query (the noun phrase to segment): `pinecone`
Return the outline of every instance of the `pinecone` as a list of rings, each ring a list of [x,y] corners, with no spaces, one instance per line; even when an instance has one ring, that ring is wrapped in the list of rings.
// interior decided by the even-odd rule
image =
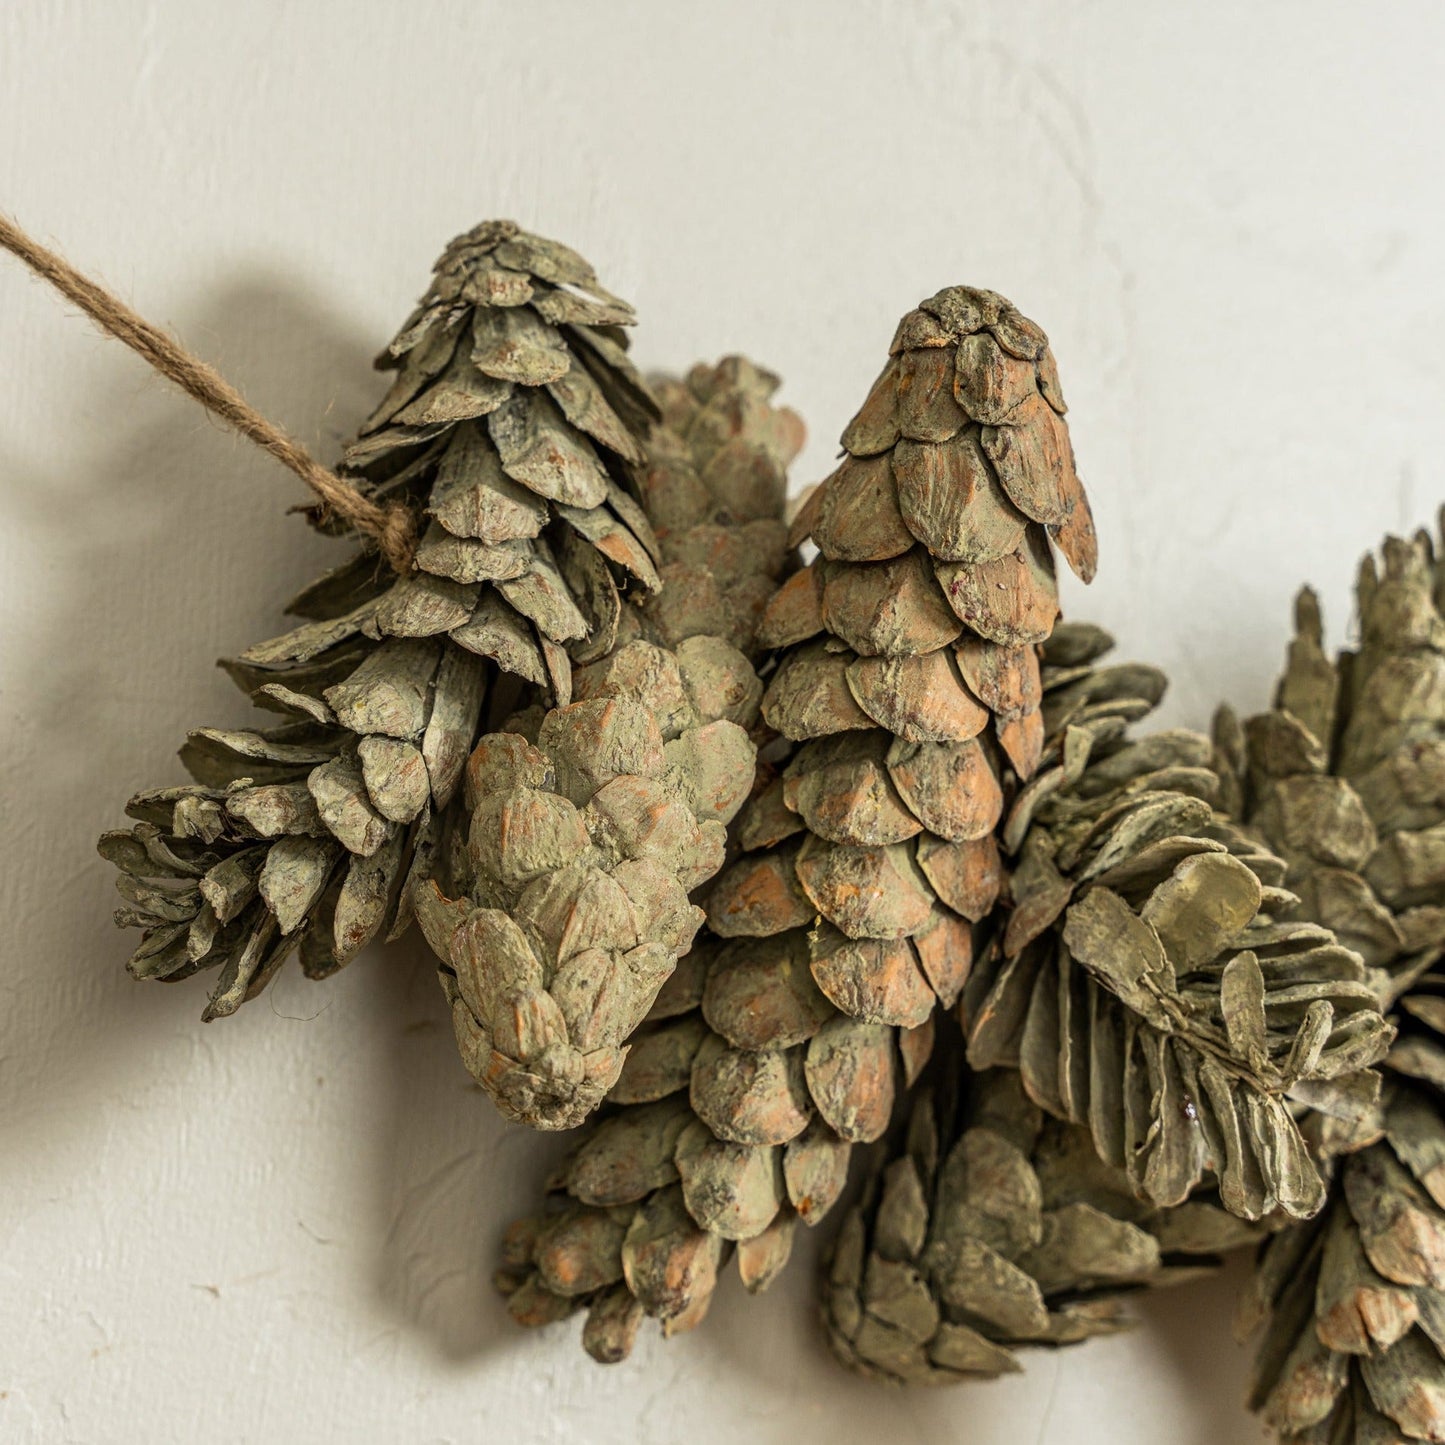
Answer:
[[[1333,929],[1343,942],[1384,973],[1409,972],[1414,958],[1445,943],[1445,696],[1445,567],[1437,563],[1430,537],[1422,531],[1410,542],[1390,537],[1383,546],[1384,576],[1372,555],[1363,559],[1356,588],[1362,642],[1356,651],[1342,651],[1333,664],[1325,657],[1319,602],[1311,589],[1302,590],[1295,605],[1296,634],[1272,710],[1239,725],[1228,707],[1216,716],[1216,739],[1245,817],[1289,864],[1288,884],[1302,899],[1302,914]]]
[[[128,903],[116,920],[146,931],[128,966],[137,978],[179,979],[201,969],[220,969],[204,1018],[228,1014],[259,991],[299,941],[303,969],[316,978],[337,970],[379,933],[394,938],[409,924],[411,882],[433,866],[495,676],[512,673],[566,705],[572,696],[570,645],[582,656],[609,648],[621,609],[618,579],[655,589],[657,545],[629,485],[657,406],[627,360],[618,326],[632,318],[574,251],[494,221],[452,242],[421,305],[377,364],[398,371],[396,382],[345,458],[344,470],[379,501],[403,500],[431,518],[410,574],[394,579],[367,549],[302,592],[287,609],[309,621],[222,664],[258,704],[289,719],[274,729],[196,730],[180,753],[197,785],[141,793],[127,807],[138,826],[100,840]]]
[[[1242,1340],[1264,1325],[1248,1402],[1287,1445],[1374,1445],[1378,1442],[1445,1441],[1445,1131],[1439,1090],[1445,1087],[1445,1045],[1437,1026],[1445,1022],[1445,972],[1436,967],[1402,1000],[1401,1037],[1386,1063],[1407,1073],[1388,1084],[1378,1140],[1338,1160],[1325,1208],[1316,1218],[1278,1235],[1263,1248],[1237,1316],[1236,1331]]]
[[[518,1323],[535,1327],[587,1311],[582,1344],[601,1363],[625,1359],[644,1316],[657,1317],[666,1336],[693,1328],[705,1317],[722,1268],[733,1250],[742,1284],[752,1293],[766,1288],[786,1264],[797,1224],[816,1225],[836,1203],[844,1186],[852,1145],[880,1138],[889,1124],[897,1088],[910,1086],[931,1053],[933,1019],[908,1032],[851,1018],[838,1012],[812,983],[806,952],[795,935],[726,941],[704,936],[663,987],[612,1091],[609,1110],[590,1124],[551,1185],[545,1206],[510,1229],[496,1281]]]
[[[761,638],[783,652],[762,703],[766,722],[797,746],[781,775],[745,812],[735,835],[746,853],[716,884],[707,903],[711,928],[726,938],[794,936],[823,994],[843,1013],[869,1022],[908,1029],[922,1023],[938,1000],[952,1005],[971,966],[972,925],[992,910],[1001,877],[993,832],[1004,807],[1005,769],[1027,778],[1038,763],[1043,735],[1037,645],[1050,635],[1058,610],[1050,536],[1086,581],[1096,565],[1093,525],[1074,466],[1053,359],[1043,332],[994,293],[955,286],[924,302],[900,323],[887,366],[843,436],[843,464],[807,499],[791,539],[813,538],[820,555],[781,589],[764,619]]]
[[[1298,901],[1280,886],[1287,866],[1220,813],[1221,789],[1209,737],[1175,729],[1130,741],[1124,727],[1159,701],[1164,681],[1154,669],[1092,667],[1102,640],[1081,632],[1046,650],[1043,682],[1050,763],[1020,792],[1002,833],[1006,849],[1017,854],[1006,923],[981,956],[960,1004],[972,1068],[1018,1067],[1029,1095],[1052,1115],[1088,1127],[1102,1160],[1125,1171],[1134,1191],[1158,1206],[1178,1205],[1213,1171],[1224,1207],[1245,1218],[1312,1215],[1323,1202],[1323,1185],[1286,1101],[1291,1097],[1342,1113],[1354,1112],[1379,1084],[1368,1068],[1384,1054],[1390,1036],[1360,960],[1316,923],[1276,921]]]
[[[959,1060],[951,1060],[935,1088],[916,1097],[903,1146],[875,1170],[858,1205],[848,1212],[823,1273],[823,1318],[828,1340],[841,1362],[859,1373],[895,1383],[944,1384],[1018,1371],[1017,1350],[1024,1345],[1064,1345],[1129,1327],[1125,1299],[1132,1291],[1194,1278],[1226,1251],[1259,1238],[1261,1230],[1232,1216],[1208,1195],[1164,1211],[1138,1201],[1126,1174],[1098,1160],[1086,1129],[1047,1117],[1025,1094],[1017,1072],[996,1069],[968,1077]]]
[[[468,839],[464,863],[454,870],[467,895],[449,900],[434,883],[419,890],[417,905],[428,940],[442,961],[441,975],[465,1064],[509,1118],[547,1129],[570,1128],[582,1122],[616,1083],[634,1033],[704,917],[687,894],[714,876],[725,860],[726,828],[753,788],[761,685],[753,666],[758,618],[789,564],[782,508],[786,468],[803,440],[797,416],[768,405],[778,379],[737,357],[660,388],[667,401],[667,425],[657,433],[643,494],[658,511],[663,587],[644,602],[624,601],[610,629],[611,647],[576,671],[576,702],[518,718],[515,730],[483,737],[467,765]]]
[[[1304,915],[1327,921],[1373,965],[1372,980],[1400,1033],[1385,1061],[1387,1082],[1379,1108],[1352,1120],[1314,1119],[1310,1125],[1322,1153],[1339,1157],[1323,1213],[1280,1236],[1263,1251],[1237,1321],[1242,1338],[1266,1323],[1249,1402],[1287,1442],[1445,1441],[1445,1128],[1441,1092],[1445,1085],[1445,974],[1440,965],[1445,924],[1445,628],[1440,617],[1445,578],[1427,534],[1385,541],[1383,578],[1371,556],[1364,559],[1357,588],[1362,643],[1332,664],[1324,657],[1318,603],[1307,590],[1296,603],[1296,634],[1273,710],[1239,727],[1223,709],[1215,733],[1255,825],[1290,863],[1289,884],[1301,894]]]

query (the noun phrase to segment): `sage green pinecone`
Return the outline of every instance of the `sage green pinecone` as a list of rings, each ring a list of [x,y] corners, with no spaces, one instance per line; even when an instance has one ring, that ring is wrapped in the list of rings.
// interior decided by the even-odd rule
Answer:
[[[1303,897],[1302,912],[1329,920],[1372,964],[1371,977],[1399,1034],[1385,1061],[1385,1086],[1378,1104],[1366,1097],[1354,1118],[1309,1121],[1319,1150],[1336,1158],[1326,1207],[1317,1219],[1281,1235],[1263,1251],[1237,1321],[1242,1336],[1265,1325],[1249,1402],[1284,1441],[1356,1445],[1384,1441],[1445,1440],[1445,977],[1440,963],[1445,921],[1445,575],[1428,535],[1385,541],[1382,568],[1366,557],[1357,586],[1361,644],[1331,664],[1324,655],[1318,604],[1308,591],[1296,603],[1296,635],[1272,711],[1238,728],[1223,710],[1217,728],[1222,753],[1235,761],[1239,789],[1255,826],[1290,862],[1290,883]]]
[[[1372,554],[1361,563],[1356,592],[1361,643],[1330,661],[1323,649],[1323,632],[1317,596],[1306,588],[1296,601],[1296,633],[1272,709],[1239,727],[1231,710],[1222,707],[1216,719],[1216,740],[1232,774],[1242,814],[1289,864],[1288,885],[1301,896],[1303,914],[1326,925],[1371,965],[1389,974],[1408,970],[1419,953],[1445,945],[1445,618],[1445,573],[1427,533],[1410,540],[1386,539],[1382,571]]]
[[[623,600],[607,632],[608,645],[575,671],[575,702],[545,711],[533,706],[506,732],[483,736],[468,765],[466,846],[454,871],[459,896],[449,900],[435,884],[422,886],[417,904],[428,939],[442,961],[441,973],[464,1062],[507,1116],[549,1130],[579,1125],[617,1083],[632,1036],[704,918],[688,896],[723,866],[728,825],[753,789],[761,683],[755,671],[757,619],[790,564],[782,515],[787,466],[803,440],[797,416],[769,404],[778,379],[735,356],[664,387],[668,421],[655,434],[642,494],[658,515],[662,587],[643,601]]]
[[[973,928],[994,906],[999,873],[994,835],[1012,779],[1031,776],[1042,746],[1037,645],[1049,637],[1058,615],[1054,546],[1087,581],[1096,563],[1093,524],[1075,466],[1054,360],[1043,331],[994,292],[953,286],[922,302],[898,326],[886,367],[843,435],[844,460],[804,503],[792,539],[814,541],[819,556],[783,587],[768,609],[762,636],[780,655],[762,704],[767,723],[795,746],[773,784],[750,806],[734,833],[743,851],[708,896],[709,923],[721,937],[796,935],[822,992],[844,1013],[882,1026],[911,1028],[956,999],[972,962]]]
[[[805,953],[787,938],[723,941],[705,935],[661,990],[602,1113],[589,1125],[553,1181],[541,1208],[512,1226],[496,1280],[519,1324],[541,1326],[585,1310],[584,1347],[601,1363],[626,1357],[644,1318],[654,1317],[666,1336],[696,1327],[707,1314],[721,1271],[732,1256],[749,1292],[765,1290],[787,1263],[797,1225],[815,1226],[836,1204],[844,1187],[852,1147],[881,1137],[889,1125],[896,1094],[914,1081],[932,1049],[933,1020],[908,1031],[856,1020],[841,1013],[815,988]]]
[[[138,978],[178,979],[203,969],[219,971],[204,1017],[228,1014],[259,991],[298,943],[305,972],[320,978],[347,963],[373,936],[396,937],[409,923],[411,884],[429,870],[449,828],[466,762],[497,679],[509,673],[565,704],[572,696],[571,657],[607,645],[625,587],[656,588],[659,552],[636,498],[636,477],[657,406],[627,359],[619,326],[632,318],[575,252],[504,222],[489,222],[459,238],[444,252],[423,302],[377,364],[398,373],[390,392],[346,454],[342,470],[377,501],[404,501],[428,520],[411,572],[397,579],[366,548],[301,593],[287,608],[307,622],[222,664],[259,705],[286,718],[277,728],[197,729],[180,753],[195,785],[141,792],[127,808],[137,826],[101,839],[101,852],[121,869],[122,924],[146,930],[128,968]]]
[[[1445,973],[1436,967],[1400,1000],[1401,1037],[1387,1061],[1388,1079],[1376,1139],[1337,1159],[1326,1206],[1316,1218],[1280,1234],[1263,1248],[1239,1311],[1236,1332],[1245,1339],[1263,1326],[1248,1402],[1287,1445],[1348,1445],[1445,1440],[1445,1123],[1440,1110],[1445,1083],[1445,1043],[1437,1027],[1445,1021]],[[1395,1064],[1408,1071],[1402,1078],[1392,1075]]]
[[[1053,1115],[1087,1127],[1102,1160],[1125,1172],[1138,1195],[1159,1206],[1178,1205],[1212,1174],[1225,1208],[1245,1218],[1312,1215],[1323,1202],[1323,1185],[1291,1111],[1296,1101],[1349,1114],[1379,1082],[1369,1068],[1381,1058],[1391,1037],[1359,959],[1316,923],[1286,921],[1298,900],[1281,886],[1287,866],[1227,818],[1210,738],[1179,728],[1132,740],[1126,722],[1147,713],[1163,693],[1163,678],[1152,668],[1096,668],[1095,656],[1105,641],[1083,630],[1045,645],[1045,766],[1017,796],[1003,831],[1004,849],[1015,856],[1002,926],[973,970],[960,1005],[972,1068],[1016,1067],[1031,1098]]]
[[[901,1147],[873,1172],[859,1204],[848,1212],[822,1274],[822,1311],[827,1338],[839,1360],[857,1372],[894,1383],[946,1384],[1018,1371],[1018,1350],[1029,1345],[1061,1346],[1128,1327],[1127,1297],[1138,1290],[1191,1279],[1215,1263],[1219,1254],[1260,1237],[1260,1226],[1245,1224],[1206,1195],[1165,1211],[1139,1201],[1125,1172],[1099,1161],[1086,1129],[1049,1117],[1026,1096],[1018,1073],[1008,1069],[969,1074],[954,1050],[934,1088],[917,1095]]]

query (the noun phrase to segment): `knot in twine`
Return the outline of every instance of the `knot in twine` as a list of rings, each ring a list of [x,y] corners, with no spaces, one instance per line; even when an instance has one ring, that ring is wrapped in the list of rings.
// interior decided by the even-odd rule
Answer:
[[[398,503],[383,507],[366,497],[352,484],[316,461],[300,444],[254,409],[220,374],[55,253],[40,245],[4,215],[0,215],[0,246],[11,252],[91,318],[100,328],[138,352],[151,366],[295,473],[317,496],[321,517],[339,517],[374,543],[398,575],[410,570],[415,543],[415,523],[409,509]]]

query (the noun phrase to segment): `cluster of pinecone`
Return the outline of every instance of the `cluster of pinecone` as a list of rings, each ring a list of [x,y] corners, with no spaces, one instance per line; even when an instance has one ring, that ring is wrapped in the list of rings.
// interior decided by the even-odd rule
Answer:
[[[417,920],[432,947],[464,1066],[509,1119],[578,1133],[545,1201],[507,1232],[497,1280],[517,1321],[534,1326],[584,1312],[583,1344],[597,1360],[621,1360],[649,1315],[669,1334],[700,1324],[728,1259],[754,1292],[784,1268],[796,1229],[841,1213],[823,1282],[823,1320],[840,1361],[884,1380],[934,1383],[1013,1370],[1019,1345],[1062,1345],[1122,1327],[1126,1293],[1187,1278],[1239,1245],[1259,1249],[1241,1327],[1262,1330],[1253,1404],[1288,1442],[1445,1440],[1445,620],[1445,569],[1427,536],[1391,541],[1359,574],[1359,647],[1328,658],[1314,596],[1305,592],[1275,709],[1242,724],[1222,709],[1213,733],[1137,730],[1165,692],[1158,669],[1108,662],[1108,635],[1058,618],[1055,554],[1088,582],[1097,552],[1048,338],[997,293],[951,286],[902,318],[882,372],[843,435],[842,462],[785,523],[786,469],[804,441],[801,421],[772,402],[778,378],[738,356],[648,383],[627,359],[630,311],[569,248],[500,222],[481,225],[446,248],[423,300],[377,363],[396,378],[340,469],[369,498],[412,506],[423,527],[413,569],[399,578],[365,547],[289,604],[301,625],[222,664],[274,723],[191,733],[180,755],[195,782],[136,795],[130,828],[100,840],[142,941],[128,967],[138,979],[212,975],[208,1019],[255,997],[292,951],[317,979]],[[862,1194],[839,1209],[855,1146],[868,1146]]]

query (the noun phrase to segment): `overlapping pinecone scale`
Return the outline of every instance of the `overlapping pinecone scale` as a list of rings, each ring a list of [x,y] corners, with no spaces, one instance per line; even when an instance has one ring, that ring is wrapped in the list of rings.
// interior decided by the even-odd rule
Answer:
[[[1179,1282],[1216,1263],[1218,1254],[1260,1237],[1261,1229],[1229,1214],[1212,1195],[1203,1194],[1172,1210],[1160,1210],[1138,1199],[1125,1172],[1097,1159],[1086,1129],[1049,1117],[1025,1094],[1018,1073],[997,1069],[965,1078],[961,1060],[951,1060],[933,1090],[918,1093],[899,1147],[876,1166],[860,1200],[844,1219],[821,1279],[826,1336],[839,1360],[856,1372],[891,1383],[946,1384],[1016,1372],[1022,1346],[1064,1345],[1129,1327],[1126,1298],[1139,1289]]]
[[[1362,564],[1357,584],[1360,644],[1332,661],[1325,655],[1319,601],[1306,589],[1296,602],[1296,632],[1272,710],[1239,726],[1227,709],[1216,720],[1216,741],[1250,823],[1289,863],[1288,883],[1301,897],[1300,915],[1330,925],[1371,964],[1370,981],[1399,1032],[1385,1060],[1385,1088],[1377,1106],[1352,1119],[1311,1118],[1307,1125],[1320,1153],[1334,1161],[1328,1201],[1320,1216],[1281,1235],[1262,1252],[1236,1321],[1242,1338],[1263,1327],[1250,1402],[1282,1441],[1334,1445],[1445,1440],[1445,975],[1440,966],[1445,927],[1445,570],[1427,533],[1407,541],[1392,538]]]
[[[952,1006],[970,966],[972,925],[994,905],[1000,873],[994,840],[1011,778],[1029,778],[1039,762],[1046,724],[1038,652],[1058,616],[1051,538],[1087,581],[1095,566],[1092,522],[1074,464],[1053,362],[1043,332],[996,294],[956,286],[926,301],[901,323],[885,370],[843,436],[843,464],[808,497],[792,528],[792,541],[813,540],[819,555],[775,594],[764,616],[759,638],[780,653],[761,705],[766,722],[795,746],[771,788],[751,803],[737,831],[744,852],[708,895],[709,924],[727,937],[764,937],[814,923],[815,981],[835,1006],[867,1021],[911,1028],[937,1000]]]
[[[428,940],[442,961],[441,974],[464,1062],[507,1116],[541,1128],[570,1128],[582,1122],[619,1082],[631,1037],[695,936],[704,916],[688,895],[715,875],[725,859],[726,829],[754,786],[761,683],[754,668],[761,608],[791,564],[782,512],[787,466],[803,441],[798,417],[770,403],[779,379],[740,358],[693,369],[686,382],[658,382],[666,419],[653,435],[640,483],[645,506],[657,519],[660,591],[615,601],[605,646],[590,644],[574,675],[574,700],[545,711],[536,703],[478,743],[467,766],[466,843],[451,862],[453,898],[432,882],[418,891],[417,905]]]
[[[800,932],[761,940],[702,938],[663,987],[633,1044],[604,1111],[588,1125],[554,1181],[545,1208],[512,1226],[496,1280],[519,1324],[537,1326],[586,1310],[583,1346],[603,1364],[625,1358],[643,1318],[655,1317],[669,1336],[702,1323],[723,1268],[732,1260],[749,1292],[766,1289],[788,1260],[796,1227],[816,1225],[839,1200],[853,1146],[881,1138],[892,1115],[896,1094],[915,1080],[932,1047],[932,1019],[909,1032],[861,1022],[832,1008],[810,979],[807,940]]]
[[[1004,926],[978,958],[959,1004],[972,1068],[1016,1067],[1031,1098],[1051,1114],[1087,1128],[1102,1160],[1124,1172],[1139,1195],[1162,1207],[1178,1203],[1213,1173],[1225,1208],[1246,1218],[1313,1215],[1323,1200],[1323,1185],[1292,1112],[1300,1101],[1351,1118],[1369,1110],[1379,1085],[1370,1067],[1382,1058],[1391,1037],[1360,959],[1319,925],[1287,920],[1298,900],[1282,886],[1287,866],[1221,813],[1222,787],[1210,738],[1181,729],[1131,739],[1126,728],[1158,703],[1164,682],[1154,669],[1095,665],[1108,639],[1088,629],[1062,632],[1046,649],[1043,678],[1049,740],[1044,768],[1018,793],[1000,836],[1014,857]]]
[[[426,298],[378,363],[397,372],[394,385],[345,456],[342,470],[379,501],[404,501],[427,518],[411,573],[396,579],[370,550],[360,552],[304,590],[287,609],[305,620],[295,629],[221,663],[260,706],[287,718],[280,728],[198,729],[180,754],[196,786],[140,793],[129,808],[138,828],[102,839],[101,851],[121,868],[122,923],[146,930],[129,968],[137,977],[175,979],[204,968],[220,971],[205,1017],[228,1014],[258,991],[298,943],[307,973],[321,977],[348,962],[373,936],[395,936],[409,923],[409,882],[427,869],[455,809],[465,761],[483,724],[494,679],[509,673],[565,704],[573,697],[573,662],[612,648],[624,590],[657,588],[661,553],[633,491],[657,405],[628,360],[620,329],[632,316],[573,251],[504,222],[490,222],[457,239],[441,257]]]

